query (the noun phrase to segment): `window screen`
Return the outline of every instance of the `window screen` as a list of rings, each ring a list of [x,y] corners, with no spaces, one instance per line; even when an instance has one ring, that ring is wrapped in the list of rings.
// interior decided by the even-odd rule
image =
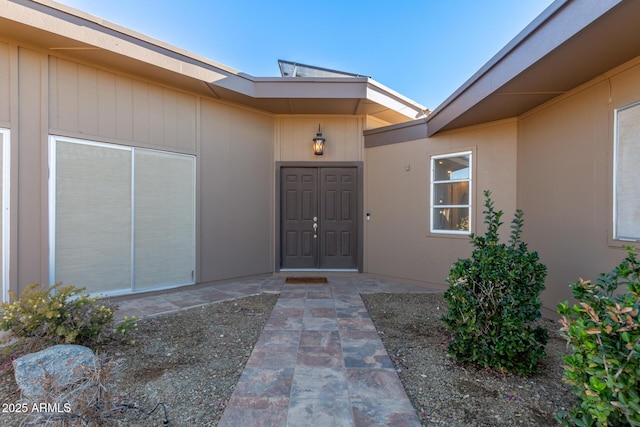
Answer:
[[[55,143],[55,247],[54,258],[55,280],[79,287],[86,287],[89,293],[131,289],[131,150],[110,146],[62,141]]]
[[[51,222],[53,249],[51,256],[52,281],[86,287],[89,293],[112,293],[137,289],[194,283],[195,263],[195,157],[159,151],[96,143],[52,136],[52,162],[55,178],[51,182]]]
[[[137,149],[134,152],[135,188],[134,196],[135,204],[135,259],[135,279],[134,283],[136,288],[189,283],[194,282],[195,258],[195,162],[193,156],[189,156],[149,150]]]

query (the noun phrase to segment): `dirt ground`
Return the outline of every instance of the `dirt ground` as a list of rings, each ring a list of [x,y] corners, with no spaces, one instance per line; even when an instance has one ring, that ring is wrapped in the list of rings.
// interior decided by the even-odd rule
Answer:
[[[547,357],[542,361],[540,373],[530,377],[504,374],[488,370],[480,370],[459,365],[448,355],[447,350],[450,335],[438,319],[447,309],[441,293],[429,294],[386,294],[362,295],[365,303],[387,351],[395,365],[409,398],[420,415],[424,426],[551,426],[558,425],[554,418],[557,413],[571,407],[575,401],[574,396],[561,380],[563,373],[563,355],[567,354],[566,342],[558,333],[559,323],[546,319],[540,321],[549,332],[550,339],[546,347]]]
[[[256,341],[277,299],[277,295],[264,294],[226,302],[218,303],[139,321],[135,345],[112,344],[102,349],[100,355],[108,361],[109,373],[105,383],[111,394],[110,403],[103,408],[102,425],[131,426],[161,426],[166,416],[170,426],[216,426],[219,419]],[[543,325],[550,330],[550,340],[540,374],[528,378],[459,366],[447,354],[448,333],[438,320],[444,309],[442,294],[379,294],[363,295],[364,301],[411,400],[425,426],[555,426],[554,414],[574,403],[574,397],[562,383],[562,355],[566,352],[564,340],[556,333],[558,324],[546,320]],[[23,351],[18,347],[11,353],[5,348],[0,356],[0,403],[4,409],[21,399],[14,380],[11,360]],[[4,411],[0,415],[0,426],[17,426],[36,418]],[[91,425],[101,425],[94,420]]]

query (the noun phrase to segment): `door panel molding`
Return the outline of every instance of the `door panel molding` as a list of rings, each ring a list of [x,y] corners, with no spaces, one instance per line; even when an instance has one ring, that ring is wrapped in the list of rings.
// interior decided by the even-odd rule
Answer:
[[[283,193],[281,194],[282,187],[281,176],[282,168],[302,168],[306,167],[325,168],[353,168],[355,171],[355,178],[357,182],[355,198],[355,213],[357,221],[356,231],[354,236],[347,232],[333,230],[334,234],[334,240],[331,244],[336,251],[344,251],[339,255],[346,256],[351,256],[352,254],[343,252],[348,250],[348,245],[342,244],[350,239],[355,239],[357,250],[356,258],[357,260],[357,270],[363,273],[363,228],[364,224],[363,201],[363,184],[364,180],[363,171],[363,162],[288,162],[276,162],[275,184],[275,229],[274,227],[275,261],[274,270],[279,272],[282,267],[281,250],[281,215],[286,215],[287,213],[281,211]],[[334,213],[340,217],[345,216],[344,208]],[[353,195],[348,195],[342,194],[341,199],[353,197]],[[342,206],[343,200],[339,200],[339,205]],[[339,179],[348,181],[350,178],[344,178]]]

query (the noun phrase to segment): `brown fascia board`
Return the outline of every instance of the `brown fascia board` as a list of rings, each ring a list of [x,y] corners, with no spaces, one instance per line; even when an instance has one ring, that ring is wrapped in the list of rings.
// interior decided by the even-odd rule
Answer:
[[[85,49],[93,47],[103,52],[106,63],[117,58],[125,58],[132,63],[129,69],[137,69],[141,72],[151,72],[148,67],[138,67],[140,63],[188,78],[204,82],[214,96],[218,96],[215,87],[221,87],[245,96],[258,99],[313,99],[317,98],[332,99],[362,99],[372,100],[385,108],[393,109],[409,119],[416,117],[424,109],[419,104],[392,91],[380,84],[366,77],[332,78],[319,79],[309,78],[256,78],[228,67],[81,11],[50,0],[0,0],[0,17],[25,26],[33,42],[49,49],[58,50],[81,59],[96,60],[96,53]],[[64,42],[61,46],[56,41]]]
[[[514,109],[504,108],[500,115],[500,104],[513,103],[517,98],[510,97],[492,102],[486,102],[489,98],[498,96],[499,89],[512,82],[520,75],[548,57],[551,53],[625,0],[557,0],[552,4],[486,64],[430,114],[427,120],[429,136],[441,131],[499,119],[506,118],[501,116]],[[544,96],[540,93],[531,93],[538,98],[537,106],[567,89],[563,88],[557,92],[552,91]],[[483,102],[488,105],[494,105],[495,112],[479,111]],[[477,106],[478,120],[469,117]],[[577,86],[585,81],[575,81],[572,86]],[[528,99],[525,103],[530,110],[532,106]],[[464,115],[468,116],[465,121],[459,119]],[[549,81],[553,81],[553,76],[547,76]]]
[[[89,45],[161,67],[205,81],[214,81],[235,76],[240,77],[238,71],[226,66],[196,55],[147,36],[78,10],[50,0],[0,0],[0,16],[71,40],[75,40],[84,45]],[[55,50],[56,46],[47,46]]]
[[[316,78],[282,77],[265,78],[261,77],[249,77],[254,85],[254,90],[246,94],[257,99],[306,99],[310,100],[317,99],[358,99],[371,101],[381,106],[381,108],[395,111],[409,119],[424,117],[428,110],[421,105],[368,77],[348,77]],[[232,80],[222,80],[214,84],[231,90],[239,91],[235,86],[236,82]]]
[[[364,130],[365,148],[371,148],[427,138],[427,118],[423,118],[410,121],[368,130]]]

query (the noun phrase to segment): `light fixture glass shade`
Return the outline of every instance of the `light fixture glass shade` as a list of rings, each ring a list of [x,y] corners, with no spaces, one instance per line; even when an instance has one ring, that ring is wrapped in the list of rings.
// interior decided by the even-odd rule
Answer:
[[[313,140],[313,150],[315,155],[323,155],[324,151],[324,145],[326,140],[323,136],[322,132],[320,130],[320,124],[318,127],[318,131],[317,135]]]

